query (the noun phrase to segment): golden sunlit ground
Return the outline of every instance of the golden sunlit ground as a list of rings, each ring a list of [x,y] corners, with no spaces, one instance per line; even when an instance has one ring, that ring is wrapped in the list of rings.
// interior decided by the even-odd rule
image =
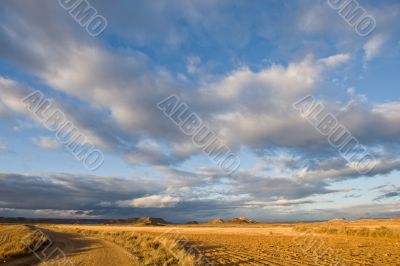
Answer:
[[[376,265],[400,265],[400,219],[381,220],[335,221],[315,223],[279,224],[215,225],[199,225],[159,226],[155,227],[120,225],[38,225],[52,232],[62,232],[87,237],[91,237],[113,242],[133,254],[139,261],[139,265],[162,265],[163,260],[168,265],[193,265],[194,260],[188,252],[201,259],[199,265],[205,265],[209,263],[213,265]],[[179,245],[187,250],[186,254],[179,249]]]
[[[31,226],[23,225],[0,225],[0,263],[4,262],[12,258],[28,255],[31,251],[29,247],[35,247],[39,243],[48,243],[47,239],[43,235],[36,232],[34,230]]]

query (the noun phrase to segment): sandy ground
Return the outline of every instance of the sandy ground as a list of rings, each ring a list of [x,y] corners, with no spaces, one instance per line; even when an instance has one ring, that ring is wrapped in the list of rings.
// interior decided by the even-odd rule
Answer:
[[[122,248],[110,242],[97,239],[84,237],[79,235],[60,233],[47,230],[43,230],[53,242],[52,246],[37,253],[37,255],[43,260],[41,261],[34,256],[19,259],[6,263],[0,265],[9,266],[29,266],[33,265],[46,266],[73,266],[119,266],[138,265],[134,257]],[[66,257],[63,256],[64,253]]]
[[[69,227],[102,231],[117,231],[142,232],[174,238],[176,236],[183,237],[199,250],[201,255],[206,258],[213,266],[222,265],[275,265],[279,266],[294,265],[299,266],[310,265],[369,265],[400,266],[400,239],[394,239],[355,237],[338,235],[306,234],[301,234],[295,231],[289,226],[285,225],[281,226],[277,225],[249,226],[238,227],[220,226],[207,227],[201,226],[167,226],[155,227],[91,225],[64,225],[66,231]],[[363,227],[373,228],[378,226],[389,225],[393,228],[398,228],[399,221],[362,221],[353,223],[345,223],[346,226],[358,228]]]
[[[292,227],[286,224],[278,225],[265,225],[231,226],[161,226],[155,227],[108,225],[50,225],[46,227],[51,230],[59,228],[64,232],[75,228],[111,232],[122,231],[152,234],[169,238],[182,238],[198,250],[198,254],[205,258],[213,265],[276,265],[280,266],[293,265],[371,265],[400,266],[400,239],[378,238],[338,235],[314,234],[305,234],[294,231]],[[6,266],[37,265],[84,265],[105,265],[109,266],[118,265],[138,265],[133,257],[123,249],[109,242],[71,234],[57,233],[53,231],[48,233],[50,237],[61,250],[65,251],[68,256],[68,261],[74,264],[68,264],[61,260],[52,260],[46,264],[36,264],[24,262],[6,264]],[[400,220],[387,220],[361,221],[345,223],[321,223],[322,225],[354,227],[354,228],[387,226],[396,230],[400,229]],[[319,223],[313,223],[308,226],[319,226]]]
[[[221,227],[215,226],[211,227],[185,226],[162,226],[156,227],[134,226],[115,226],[93,225],[61,225],[56,227],[58,227],[67,229],[72,227],[75,228],[94,230],[99,231],[124,231],[133,232],[160,233],[168,233],[173,232],[177,234],[183,234],[216,235],[231,235],[264,236],[270,236],[271,234],[293,236],[297,234],[297,233],[293,231],[291,227],[282,227],[278,226],[270,227],[253,227],[249,226],[241,227]]]

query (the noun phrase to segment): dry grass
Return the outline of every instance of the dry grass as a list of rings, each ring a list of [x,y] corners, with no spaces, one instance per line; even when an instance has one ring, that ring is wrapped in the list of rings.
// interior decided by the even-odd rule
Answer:
[[[6,261],[12,258],[17,257],[28,255],[32,251],[27,247],[34,247],[38,243],[43,243],[47,241],[42,234],[35,233],[31,227],[23,225],[0,225],[0,261]]]
[[[333,265],[338,262],[338,265],[400,265],[400,240],[395,229],[388,227],[351,227],[339,226],[333,227],[309,224],[303,227],[302,232],[293,233],[276,230],[267,235],[263,232],[274,228],[260,229],[259,235],[242,234],[242,235],[226,233],[222,228],[218,234],[197,234],[193,232],[186,235],[189,239],[198,242],[203,253],[214,265]],[[309,233],[307,226],[315,229],[316,233]]]
[[[181,266],[188,265],[195,265],[196,259],[194,255],[190,254],[176,241],[161,237],[161,239],[151,234],[116,231],[116,232],[81,229],[70,228],[66,230],[65,228],[61,231],[69,233],[74,233],[86,236],[98,238],[110,241],[122,247],[128,251],[138,259],[140,265],[160,265],[164,266],[181,265]]]
[[[214,265],[331,265],[338,263],[337,265],[400,265],[400,239],[397,235],[400,231],[400,220],[364,220],[360,221],[332,223],[328,222],[285,224],[258,224],[251,226],[196,226],[181,226],[177,225],[160,227],[151,227],[94,225],[64,226],[68,228],[73,227],[86,230],[94,230],[102,232],[124,232],[138,234],[169,235],[165,233],[171,231],[190,240],[192,245],[201,251],[201,255]]]
[[[293,229],[297,232],[307,232],[321,234],[338,235],[353,236],[364,237],[379,238],[400,239],[400,232],[391,228],[385,227],[387,226],[382,226],[374,228],[362,227],[357,227],[345,225],[339,225],[317,226],[310,226],[302,225],[300,226],[295,226]]]
[[[107,240],[115,243],[127,250],[139,259],[139,265],[194,265],[195,259],[200,257],[209,261],[213,265],[328,265],[341,265],[400,265],[400,220],[361,220],[356,221],[303,223],[289,224],[259,224],[252,226],[181,226],[177,225],[153,227],[93,225],[63,225],[51,226],[51,230],[84,235]],[[176,240],[181,236],[190,242],[190,247],[194,247],[202,254],[195,256],[189,254]]]

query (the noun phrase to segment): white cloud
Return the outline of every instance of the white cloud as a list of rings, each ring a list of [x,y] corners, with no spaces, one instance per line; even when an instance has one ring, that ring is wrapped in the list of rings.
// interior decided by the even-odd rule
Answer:
[[[219,100],[223,100],[231,102],[237,101],[244,98],[242,96],[253,97],[279,97],[290,98],[297,97],[313,91],[315,83],[322,71],[321,66],[317,63],[310,56],[299,62],[292,62],[287,67],[280,65],[273,65],[258,72],[254,72],[247,68],[243,68],[236,70],[217,83],[210,84],[203,89],[202,96],[208,99],[215,97]]]
[[[188,73],[192,75],[197,73],[199,68],[199,66],[201,63],[201,59],[197,56],[189,56],[187,59],[187,64],[186,68]]]
[[[320,62],[324,64],[329,67],[335,67],[350,60],[351,57],[350,54],[338,54],[326,58],[320,59]]]
[[[277,206],[281,207],[302,205],[306,204],[310,204],[315,203],[315,202],[311,200],[301,199],[292,200],[288,200],[280,199],[282,200],[270,201],[254,201],[254,200],[246,202],[244,204],[252,207],[256,207],[269,206],[267,207]]]
[[[368,41],[363,47],[365,55],[365,58],[367,61],[372,59],[374,58],[380,53],[382,46],[384,43],[386,39],[384,35],[380,34],[381,35],[377,35],[368,40]]]
[[[333,12],[332,13],[330,9],[326,9],[324,5],[315,5],[309,6],[305,5],[302,11],[298,10],[299,17],[297,18],[298,22],[298,28],[302,31],[306,33],[311,34],[319,33],[323,31],[331,30],[335,26],[333,22],[335,19]],[[321,19],[321,17],[327,18],[329,19]]]
[[[102,40],[88,41],[80,35],[72,35],[68,28],[70,17],[66,23],[53,12],[45,19],[40,16],[42,10],[34,5],[22,5],[14,10],[19,16],[18,23],[2,17],[4,28],[10,33],[2,35],[2,51],[15,63],[47,85],[49,91],[60,97],[67,96],[68,101],[58,101],[62,108],[93,142],[107,148],[131,163],[147,163],[152,165],[151,170],[166,177],[168,188],[154,190],[141,188],[136,194],[129,193],[106,198],[107,191],[94,192],[89,207],[103,207],[162,208],[180,205],[193,196],[207,198],[221,187],[233,189],[217,192],[227,197],[235,188],[238,195],[253,194],[255,202],[272,204],[281,206],[306,204],[303,198],[308,195],[331,193],[328,185],[336,180],[361,176],[347,165],[337,163],[325,138],[303,120],[293,111],[292,102],[309,94],[323,95],[324,75],[333,68],[352,60],[350,54],[342,53],[319,59],[306,56],[304,60],[290,61],[305,54],[324,54],[329,52],[332,38],[327,38],[330,46],[317,38],[308,39],[304,34],[348,31],[350,36],[340,34],[332,44],[340,51],[350,51],[362,41],[352,42],[357,37],[333,11],[312,3],[315,8],[294,9],[296,16],[287,20],[288,16],[274,27],[265,27],[268,23],[256,22],[262,27],[272,29],[271,47],[281,47],[271,52],[282,54],[290,48],[286,56],[273,59],[286,64],[275,64],[257,71],[249,67],[238,68],[227,74],[214,74],[205,66],[212,63],[207,56],[189,56],[183,51],[179,51],[179,71],[198,76],[201,81],[188,88],[180,89],[190,83],[174,80],[174,68],[164,69],[151,60],[153,54],[148,57],[130,48],[124,50],[100,44]],[[192,168],[190,159],[201,151],[155,108],[157,102],[172,92],[179,94],[207,121],[229,147],[236,151],[241,147],[261,158],[266,149],[290,149],[288,159],[275,156],[241,179],[220,183],[221,173],[206,168]],[[353,133],[368,145],[397,143],[400,131],[399,120],[399,103],[384,104],[362,109],[363,98],[355,98],[351,107],[341,110],[333,102],[327,103]],[[238,45],[247,43],[246,26],[242,19],[234,17],[227,20],[227,12],[218,12],[213,1],[194,3],[183,1],[180,5],[193,20],[187,26],[198,25],[206,31],[197,31],[196,40],[204,34],[211,48],[216,40],[222,47],[236,41]],[[141,21],[140,17],[121,13],[112,5],[107,4],[119,17],[136,18],[134,22],[123,19],[119,23],[130,22],[136,29],[133,38],[145,44],[150,40],[165,38],[176,44],[182,41],[179,30],[166,30],[172,21],[163,17],[166,10],[171,10],[169,5],[150,5],[156,16],[147,16]],[[11,80],[0,78],[0,117],[13,110],[18,116],[29,115],[20,98],[29,90]],[[378,55],[385,40],[381,34],[369,40],[364,46],[365,57],[368,61]],[[33,139],[40,147],[54,149],[60,145],[46,136]],[[375,172],[384,173],[400,168],[400,162],[387,160]],[[65,190],[75,192],[83,183],[65,185]],[[313,162],[305,161],[300,152],[312,152]],[[66,196],[64,209],[71,206],[72,193]],[[55,203],[45,199],[34,207]],[[82,200],[87,200],[87,193],[78,193],[86,198],[77,200],[79,209]],[[117,184],[118,189],[128,189],[129,185]],[[299,15],[302,23],[291,23]],[[299,29],[303,32],[297,33],[287,28]],[[273,176],[260,177],[267,171]],[[135,5],[134,11],[138,13],[142,10]],[[350,97],[354,97],[356,92],[349,90]],[[54,21],[51,27],[46,27],[49,21]],[[284,38],[289,33],[294,33],[289,39]],[[272,203],[274,197],[283,198]],[[176,169],[174,163],[183,163]],[[74,105],[78,99],[84,103]],[[150,183],[150,189],[158,184]],[[234,49],[230,54],[235,57]]]
[[[374,113],[381,114],[381,115],[386,117],[392,119],[395,124],[395,121],[399,121],[400,117],[400,102],[387,102],[389,103],[378,104],[374,105],[373,109],[372,110]]]
[[[9,152],[8,151],[8,145],[6,143],[2,142],[0,142],[0,154],[3,153]]]
[[[43,137],[36,137],[32,139],[35,144],[40,147],[46,149],[58,149],[62,146],[61,145],[56,139],[49,138],[51,137],[41,136]]]
[[[169,195],[164,196],[160,195],[151,195],[153,196],[148,196],[134,199],[132,200],[118,201],[116,202],[117,206],[122,207],[144,208],[164,208],[177,206],[175,205],[180,202],[180,198],[176,197],[173,197]]]
[[[4,106],[13,111],[22,114],[29,114],[29,110],[24,103],[23,100],[32,91],[25,87],[17,81],[6,78],[0,76],[1,100]]]

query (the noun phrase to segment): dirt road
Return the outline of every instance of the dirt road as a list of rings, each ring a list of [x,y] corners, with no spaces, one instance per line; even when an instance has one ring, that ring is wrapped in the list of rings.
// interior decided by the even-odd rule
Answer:
[[[34,256],[14,260],[0,265],[9,266],[29,266],[34,265],[45,266],[73,266],[123,266],[138,265],[135,258],[132,255],[122,248],[110,242],[98,239],[85,237],[78,235],[55,232],[47,230],[43,230],[53,242],[53,246],[36,253],[43,260],[41,261]]]

